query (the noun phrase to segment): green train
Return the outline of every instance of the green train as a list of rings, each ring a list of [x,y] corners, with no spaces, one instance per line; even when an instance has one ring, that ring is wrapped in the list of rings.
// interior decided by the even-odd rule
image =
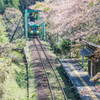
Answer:
[[[39,27],[41,26],[39,25],[38,25],[33,22],[29,22],[29,30],[28,34],[30,38],[35,37],[39,37],[40,35],[39,29],[41,29]]]
[[[42,21],[44,20],[40,17],[39,13],[42,11],[39,10],[25,9],[24,17],[25,27],[25,37],[27,41],[28,37],[30,40],[30,38],[34,38],[38,37],[44,40],[46,39],[45,25],[45,21]]]

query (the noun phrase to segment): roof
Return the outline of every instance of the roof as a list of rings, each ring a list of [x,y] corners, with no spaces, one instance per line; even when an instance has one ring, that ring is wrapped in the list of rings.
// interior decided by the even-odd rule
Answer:
[[[30,26],[35,25],[40,25],[41,24],[46,20],[42,19],[40,20],[35,21],[37,22],[30,21],[32,22],[28,22]]]
[[[95,52],[89,48],[86,48],[81,50],[80,49],[80,53],[85,57],[89,56]]]
[[[40,26],[35,22],[30,21],[32,22],[28,22],[29,26],[35,26],[33,25],[38,26]]]

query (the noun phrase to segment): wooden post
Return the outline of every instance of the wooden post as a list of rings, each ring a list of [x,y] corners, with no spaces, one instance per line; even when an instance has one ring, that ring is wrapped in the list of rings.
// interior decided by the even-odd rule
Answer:
[[[92,76],[94,76],[94,63],[92,61]]]
[[[79,48],[79,44],[77,44],[77,58],[79,58],[79,50],[78,52]]]
[[[82,54],[82,65],[84,65],[84,56]]]
[[[72,56],[72,51],[71,53],[72,47],[72,41],[71,39],[71,43],[70,54],[70,59]]]
[[[82,54],[82,65],[84,65],[84,56]],[[84,44],[82,44],[82,48],[84,49]]]
[[[91,61],[88,57],[88,73],[91,77]]]

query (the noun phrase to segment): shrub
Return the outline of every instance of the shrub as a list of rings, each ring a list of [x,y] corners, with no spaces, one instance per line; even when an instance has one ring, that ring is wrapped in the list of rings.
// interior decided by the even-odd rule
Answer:
[[[4,93],[3,91],[3,87],[1,85],[0,88],[0,98],[2,98]]]
[[[61,45],[60,47],[60,42],[58,43],[56,43],[54,47],[55,53],[60,54],[62,54]]]
[[[70,40],[68,39],[63,39],[61,43],[61,47],[63,54],[66,54],[66,52],[70,51]]]
[[[68,39],[63,39],[63,40],[57,43],[55,43],[54,48],[55,53],[59,54],[60,55],[62,54],[65,55],[67,54],[65,53],[70,51],[70,40]]]
[[[17,48],[21,49],[25,46],[25,42],[24,39],[20,39],[18,40],[17,41]]]
[[[11,51],[10,53],[10,57],[12,60],[12,61],[16,63],[23,62],[23,55],[20,53],[16,51]]]
[[[7,33],[2,21],[2,16],[0,16],[0,42],[5,44],[9,42],[7,41],[9,41],[7,37]]]

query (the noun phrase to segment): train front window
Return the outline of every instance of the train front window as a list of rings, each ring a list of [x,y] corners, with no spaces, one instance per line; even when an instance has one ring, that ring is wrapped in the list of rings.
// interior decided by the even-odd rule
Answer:
[[[36,27],[34,27],[34,34],[36,34]]]
[[[33,32],[33,27],[30,27],[31,31],[32,34]]]

